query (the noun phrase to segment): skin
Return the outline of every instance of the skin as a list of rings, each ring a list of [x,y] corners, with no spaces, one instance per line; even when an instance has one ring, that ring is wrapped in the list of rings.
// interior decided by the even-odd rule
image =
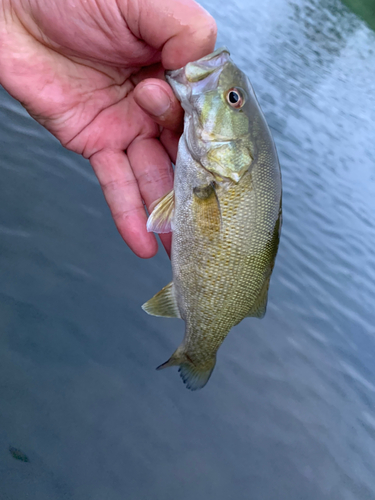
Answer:
[[[98,178],[120,234],[132,250],[140,257],[149,258],[157,252],[157,243],[153,234],[147,232],[144,204],[148,207],[172,188],[173,176],[171,161],[175,161],[178,139],[181,133],[183,113],[170,87],[164,80],[164,70],[176,69],[211,52],[216,42],[216,24],[210,15],[192,0],[77,0],[0,0],[0,84],[27,109],[30,115],[50,131],[67,148],[88,158]],[[170,235],[162,235],[163,244],[170,252]]]

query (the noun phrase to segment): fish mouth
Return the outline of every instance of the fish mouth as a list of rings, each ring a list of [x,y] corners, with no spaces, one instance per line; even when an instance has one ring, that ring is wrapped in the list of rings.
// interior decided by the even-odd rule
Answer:
[[[171,86],[174,92],[185,112],[185,116],[184,133],[186,146],[192,158],[209,172],[202,163],[202,158],[206,156],[210,148],[215,144],[216,146],[223,145],[231,142],[232,138],[228,137],[220,137],[218,142],[217,136],[206,132],[200,118],[199,111],[195,109],[193,96],[202,94],[217,89],[220,76],[227,64],[231,63],[230,54],[227,48],[223,47],[196,61],[189,63],[184,67],[176,70],[166,72],[166,79]]]
[[[166,72],[166,79],[174,91],[177,97],[182,103],[192,95],[212,90],[217,87],[219,77],[226,63],[230,62],[230,54],[227,48],[223,47],[196,61],[188,63],[185,67],[179,69]]]

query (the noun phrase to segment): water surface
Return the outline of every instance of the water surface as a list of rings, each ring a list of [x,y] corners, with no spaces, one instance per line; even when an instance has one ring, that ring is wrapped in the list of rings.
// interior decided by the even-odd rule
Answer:
[[[0,454],[1,500],[60,500],[67,499],[94,500],[153,499],[208,500],[250,499],[255,500],[358,500],[375,498],[375,255],[375,138],[375,33],[337,0],[264,0],[261,5],[256,0],[204,0],[203,4],[215,17],[219,26],[219,45],[229,46],[234,60],[251,79],[273,133],[282,165],[284,193],[284,223],[280,249],[271,283],[268,311],[264,320],[246,319],[235,328],[221,348],[214,373],[206,388],[193,394],[185,389],[175,369],[156,372],[154,368],[167,359],[182,340],[183,323],[178,320],[153,318],[142,312],[140,305],[171,280],[170,262],[162,250],[153,260],[141,261],[128,250],[117,233],[96,180],[87,162],[66,150],[26,114],[22,107],[0,89],[0,270]],[[14,449],[29,461],[16,460],[8,450]]]

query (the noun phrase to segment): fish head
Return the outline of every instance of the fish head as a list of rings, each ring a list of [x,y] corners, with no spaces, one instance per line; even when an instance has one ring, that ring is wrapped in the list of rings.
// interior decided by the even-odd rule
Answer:
[[[253,158],[255,148],[251,135],[251,122],[257,115],[258,106],[254,92],[247,77],[232,61],[227,48],[222,48],[197,61],[189,63],[183,68],[166,73],[167,79],[185,111],[185,126],[184,133],[187,147],[193,158],[219,179],[224,178],[238,182],[249,168]]]

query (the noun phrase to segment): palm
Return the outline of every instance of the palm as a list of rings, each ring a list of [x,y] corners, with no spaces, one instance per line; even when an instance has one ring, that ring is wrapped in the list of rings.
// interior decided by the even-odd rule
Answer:
[[[135,38],[124,24],[122,33],[114,33],[113,38],[127,39],[132,50],[139,44],[143,50],[142,58],[137,65],[132,64],[130,53],[127,60],[126,54],[107,53],[100,44],[101,30],[96,26],[86,28],[80,37],[74,31],[74,25],[67,23],[62,30],[64,23],[63,18],[59,27],[54,22],[54,32],[46,33],[29,43],[29,53],[18,62],[22,67],[23,78],[15,80],[12,85],[13,92],[33,116],[51,131],[65,146],[87,157],[104,148],[124,150],[141,131],[154,135],[158,134],[158,126],[134,103],[133,94],[134,84],[141,78],[139,73],[146,73],[147,65],[155,63],[155,59],[160,59],[160,54]],[[160,74],[160,65],[156,65],[150,73]],[[93,62],[92,53],[97,53],[101,57]],[[51,20],[43,17],[44,25],[49,26]],[[31,34],[25,33],[22,37],[29,38]],[[62,31],[56,34],[56,27]]]
[[[155,15],[147,15],[155,6],[147,0],[122,0],[123,13],[118,10],[118,2],[103,2],[102,9],[97,9],[98,2],[77,2],[71,8],[69,1],[63,11],[59,10],[57,2],[54,8],[48,0],[44,9],[39,0],[34,7],[30,1],[31,14],[26,30],[24,16],[4,41],[13,49],[10,72],[5,59],[5,87],[25,106],[29,113],[55,135],[64,146],[90,159],[102,187],[118,228],[127,243],[139,255],[147,258],[156,252],[156,239],[145,230],[146,216],[142,201],[148,206],[172,187],[172,170],[168,152],[176,146],[177,135],[168,141],[159,140],[160,129],[158,124],[167,125],[150,117],[136,102],[135,86],[146,77],[162,78],[163,70],[160,61],[166,59],[171,68],[181,66],[183,57],[172,45],[175,28],[155,23]],[[197,5],[192,3],[190,16],[195,20],[198,12],[202,14]],[[164,87],[172,102],[172,109],[178,106],[169,88]],[[14,58],[14,47],[21,48]],[[169,43],[170,49],[166,58],[164,54]],[[214,35],[207,45],[213,46]],[[167,4],[172,1],[176,0],[159,0]],[[142,40],[141,29],[147,34]],[[159,85],[167,85],[159,80]]]

